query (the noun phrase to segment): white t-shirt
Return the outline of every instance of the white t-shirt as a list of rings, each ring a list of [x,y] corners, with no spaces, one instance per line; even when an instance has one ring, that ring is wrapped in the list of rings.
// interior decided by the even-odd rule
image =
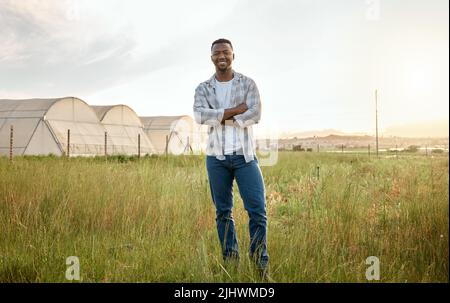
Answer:
[[[225,109],[233,107],[231,103],[231,98],[232,80],[225,82],[221,82],[216,79],[216,92],[215,90],[217,100],[221,106],[221,107]],[[225,125],[225,145],[224,154],[231,154],[235,151],[238,151],[242,146],[239,139],[237,135],[236,127],[231,125]]]

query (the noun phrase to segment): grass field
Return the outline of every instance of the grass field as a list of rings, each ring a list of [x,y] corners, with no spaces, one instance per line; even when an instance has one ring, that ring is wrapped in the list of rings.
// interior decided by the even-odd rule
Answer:
[[[79,256],[81,282],[259,282],[258,277],[247,255],[249,242],[248,219],[235,184],[235,218],[242,258],[238,268],[223,267],[215,225],[215,211],[211,200],[203,156],[124,158],[92,158],[16,157],[12,163],[5,157],[0,157],[0,282],[65,282],[66,257]],[[269,220],[268,241],[272,278],[277,282],[366,282],[366,257],[377,256],[380,261],[380,282],[449,282],[449,170],[448,155],[370,159],[366,155],[280,152],[277,166],[261,167],[265,181]],[[317,165],[321,172],[317,178]]]

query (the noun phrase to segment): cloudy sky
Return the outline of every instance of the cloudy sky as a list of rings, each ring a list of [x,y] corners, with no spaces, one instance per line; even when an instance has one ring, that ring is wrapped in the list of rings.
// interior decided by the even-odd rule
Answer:
[[[201,0],[182,1],[116,0],[0,0],[0,98],[19,98],[77,96],[91,104],[128,104],[140,115],[191,115],[195,87],[215,72],[209,57],[211,42],[221,36],[233,41],[235,53],[234,69],[254,79],[259,88],[263,104],[262,120],[256,132],[297,130],[302,131],[331,128],[344,131],[374,133],[374,89],[379,89],[379,122],[382,129],[404,124],[420,122],[448,121],[449,87],[448,0],[290,0],[235,0],[223,1]]]

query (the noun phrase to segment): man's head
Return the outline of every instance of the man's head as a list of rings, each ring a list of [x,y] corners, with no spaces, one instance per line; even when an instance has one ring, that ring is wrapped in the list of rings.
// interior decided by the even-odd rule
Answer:
[[[224,39],[218,39],[212,43],[211,48],[211,59],[217,70],[224,72],[225,71],[232,68],[232,62],[234,59],[234,54],[232,44],[230,40]]]

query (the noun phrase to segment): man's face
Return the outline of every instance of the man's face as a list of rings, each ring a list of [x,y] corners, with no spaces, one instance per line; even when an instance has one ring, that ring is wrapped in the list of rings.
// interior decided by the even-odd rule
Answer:
[[[228,43],[219,43],[214,45],[211,51],[211,60],[218,70],[222,71],[226,71],[226,70],[231,68],[233,59],[234,59],[234,55],[233,51],[231,47]]]

